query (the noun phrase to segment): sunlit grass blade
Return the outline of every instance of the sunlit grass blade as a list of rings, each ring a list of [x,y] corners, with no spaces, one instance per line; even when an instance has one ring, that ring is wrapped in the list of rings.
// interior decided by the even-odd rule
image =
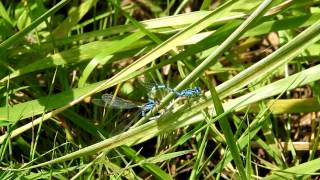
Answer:
[[[262,179],[267,180],[286,179],[295,179],[305,177],[309,177],[313,174],[318,175],[318,173],[314,173],[320,170],[320,159],[318,158],[313,160],[312,160],[290,168],[288,168],[284,170],[274,170],[272,175],[268,176]]]

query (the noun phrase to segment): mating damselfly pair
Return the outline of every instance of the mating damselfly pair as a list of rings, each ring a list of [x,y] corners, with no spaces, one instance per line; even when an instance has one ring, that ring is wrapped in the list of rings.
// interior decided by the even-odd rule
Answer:
[[[112,94],[103,94],[101,98],[102,99],[93,99],[92,102],[97,105],[100,106],[109,108],[120,109],[127,109],[140,108],[141,112],[142,117],[143,116],[150,111],[156,106],[157,102],[153,99],[149,97],[148,102],[144,104],[140,105],[136,103],[128,101],[118,97],[114,97]],[[199,96],[201,93],[201,87],[189,88],[179,91],[177,91],[165,85],[154,85],[150,88],[151,90],[149,91],[156,92],[161,90],[165,90],[171,92],[172,92],[178,97],[192,97]]]

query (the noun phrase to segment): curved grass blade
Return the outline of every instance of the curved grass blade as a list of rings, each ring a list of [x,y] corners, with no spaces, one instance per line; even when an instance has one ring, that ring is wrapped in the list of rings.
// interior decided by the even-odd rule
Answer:
[[[90,75],[96,67],[97,65],[101,64],[105,64],[112,60],[112,58],[116,52],[117,52],[127,47],[138,41],[145,36],[144,35],[141,31],[140,31],[138,31],[128,36],[121,40],[116,42],[109,48],[108,48],[101,52],[92,59],[88,64],[84,70],[79,80],[78,86],[82,88],[85,84]]]
[[[43,22],[57,11],[66,5],[70,0],[65,0],[61,1],[48,11],[38,18],[32,23],[27,27],[21,31],[12,36],[0,44],[0,52],[2,53],[6,50],[11,46],[18,42],[19,40],[20,39],[28,33],[32,31],[34,29],[41,23]]]
[[[89,0],[81,3],[82,4],[78,7],[74,7],[77,9],[71,9],[73,10],[69,12],[68,18],[65,19],[52,33],[53,37],[58,38],[64,38],[72,29],[89,11],[94,5],[95,7],[95,3],[98,3],[94,0]]]

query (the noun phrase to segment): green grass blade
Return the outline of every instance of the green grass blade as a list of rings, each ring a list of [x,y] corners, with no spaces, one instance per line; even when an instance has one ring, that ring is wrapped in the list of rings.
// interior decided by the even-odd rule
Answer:
[[[96,2],[96,0],[86,0],[88,1],[84,1],[79,7],[72,8],[72,9],[67,18],[53,31],[52,36],[55,38],[64,38],[79,21],[88,13],[90,9]]]
[[[311,161],[303,163],[299,165],[293,166],[295,167],[288,168],[284,170],[280,171],[274,170],[272,175],[263,178],[263,180],[269,180],[288,179],[299,179],[303,177],[307,177],[316,172],[319,171],[320,167],[320,159],[318,158]],[[314,174],[317,175],[318,175],[318,173]]]
[[[138,31],[117,42],[113,43],[113,45],[97,55],[91,60],[84,70],[79,80],[78,86],[82,88],[85,84],[88,78],[98,64],[105,64],[109,62],[113,56],[112,54],[116,53],[118,51],[122,50],[122,49],[131,45],[137,42],[137,41],[145,36],[141,31]]]
[[[52,8],[38,18],[27,27],[21,31],[10,37],[0,44],[0,53],[2,53],[6,50],[11,46],[15,44],[21,39],[28,33],[34,29],[41,23],[45,21],[46,19],[52,15],[57,11],[66,5],[69,1],[70,0],[62,0]]]

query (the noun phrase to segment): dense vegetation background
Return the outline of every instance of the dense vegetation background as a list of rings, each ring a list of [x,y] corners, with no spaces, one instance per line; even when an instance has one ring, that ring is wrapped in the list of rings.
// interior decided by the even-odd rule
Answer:
[[[1,0],[0,8],[0,179],[7,179],[107,179],[299,179],[318,179],[320,165],[319,153],[320,69],[319,60],[320,48],[320,1],[242,0],[233,1],[191,0],[124,0],[60,0],[25,0],[19,1]],[[156,107],[142,117],[139,108],[124,109],[122,101],[118,99],[118,108],[103,108],[92,103],[92,99],[99,99],[105,92],[126,100],[130,103],[142,104],[151,99],[155,99]],[[180,92],[201,87],[201,93],[192,97],[179,97],[173,92]],[[155,85],[166,85],[175,91],[151,89]]]

